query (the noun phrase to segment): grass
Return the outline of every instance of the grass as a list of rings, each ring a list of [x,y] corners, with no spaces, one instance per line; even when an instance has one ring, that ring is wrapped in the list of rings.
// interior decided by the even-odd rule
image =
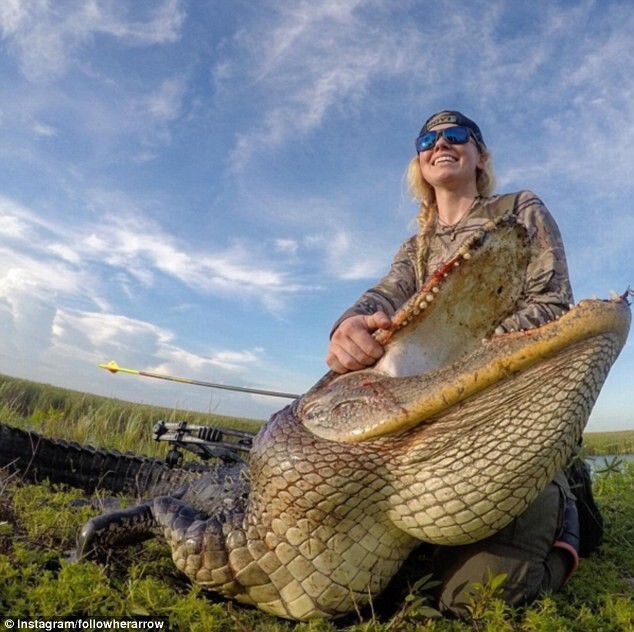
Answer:
[[[475,588],[470,621],[456,621],[436,617],[429,594],[434,579],[427,576],[418,578],[387,604],[378,600],[373,607],[339,622],[292,623],[270,617],[260,612],[223,601],[192,586],[178,573],[165,546],[156,541],[120,551],[103,565],[87,561],[72,565],[67,559],[80,526],[97,511],[86,505],[74,506],[83,498],[82,493],[45,484],[28,485],[0,471],[0,613],[17,618],[80,616],[124,617],[145,615],[167,618],[173,630],[336,632],[396,632],[414,630],[434,632],[489,631],[625,632],[634,630],[634,463],[610,469],[596,475],[595,491],[606,521],[606,540],[597,553],[582,563],[578,572],[564,590],[554,595],[546,595],[529,607],[511,610],[496,598],[499,577]],[[151,438],[151,426],[158,418],[257,429],[258,422],[207,415],[133,405],[0,376],[0,421],[31,428],[47,434],[127,450],[160,453]],[[588,451],[616,452],[612,447],[632,446],[633,431],[619,434],[604,432],[595,445],[591,434],[585,441]]]
[[[163,456],[168,448],[166,443],[157,443],[153,440],[152,429],[155,422],[161,419],[168,422],[185,421],[192,424],[211,425],[257,432],[263,422],[257,420],[231,417],[138,404],[82,393],[0,375],[0,422],[36,431],[45,435],[116,450]]]
[[[587,454],[592,455],[603,455],[634,454],[634,430],[629,430],[625,431],[602,432],[590,433],[584,434],[584,447]]]

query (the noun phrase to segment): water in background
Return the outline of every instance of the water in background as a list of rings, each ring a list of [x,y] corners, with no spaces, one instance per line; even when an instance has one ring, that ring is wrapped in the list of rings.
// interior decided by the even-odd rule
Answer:
[[[593,472],[608,469],[616,464],[616,469],[620,469],[624,463],[634,463],[634,454],[622,454],[618,455],[598,455],[586,456],[585,459]]]

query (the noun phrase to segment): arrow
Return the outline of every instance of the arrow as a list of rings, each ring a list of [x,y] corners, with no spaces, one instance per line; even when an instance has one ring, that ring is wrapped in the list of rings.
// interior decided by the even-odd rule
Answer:
[[[98,367],[105,369],[114,374],[119,372],[176,382],[213,388],[256,394],[277,397],[293,399],[297,399],[301,395],[274,391],[236,386],[219,384],[191,379],[138,370],[119,367],[115,361],[113,360],[105,364],[98,364]]]

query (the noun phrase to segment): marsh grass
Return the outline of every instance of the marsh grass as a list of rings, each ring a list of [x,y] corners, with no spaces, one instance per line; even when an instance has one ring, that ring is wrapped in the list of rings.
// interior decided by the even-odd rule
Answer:
[[[68,558],[79,529],[97,510],[76,501],[84,499],[83,493],[46,484],[29,485],[0,470],[0,613],[17,618],[80,616],[127,617],[145,615],[168,618],[173,630],[212,631],[295,632],[398,632],[402,631],[459,632],[471,630],[498,632],[566,631],[575,632],[631,632],[634,628],[634,464],[627,464],[618,470],[608,470],[596,476],[595,491],[606,522],[606,539],[597,553],[584,561],[568,586],[556,595],[546,595],[528,608],[511,609],[496,597],[501,578],[491,577],[489,581],[474,587],[470,621],[445,620],[435,612],[430,592],[434,584],[433,577],[423,575],[405,584],[401,597],[392,600],[388,608],[380,601],[340,622],[293,623],[273,618],[257,611],[225,602],[190,585],[177,571],[166,547],[157,541],[122,549],[104,563],[85,561],[73,565]],[[0,377],[0,421],[74,440],[139,452],[156,453],[150,430],[156,419],[185,419],[190,422],[232,426],[234,419],[141,406]],[[256,430],[259,423],[240,419],[234,423],[242,429]],[[628,441],[634,438],[634,431],[622,435]]]
[[[634,454],[634,430],[627,430],[625,431],[602,432],[586,433],[584,436],[584,447],[588,455],[605,455]]]
[[[0,422],[13,425],[38,432],[48,436],[127,452],[131,451],[148,455],[164,455],[167,449],[166,443],[157,444],[153,439],[152,432],[153,425],[160,419],[168,422],[183,421],[194,424],[218,426],[256,432],[261,426],[261,421],[131,403],[17,379],[0,375]]]

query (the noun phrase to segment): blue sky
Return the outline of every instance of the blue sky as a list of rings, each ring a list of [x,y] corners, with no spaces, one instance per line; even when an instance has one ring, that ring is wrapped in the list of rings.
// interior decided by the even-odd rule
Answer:
[[[624,291],[634,280],[632,257],[634,178],[634,8],[629,0],[446,1],[346,1],[2,0],[0,18],[0,372],[122,399],[264,419],[286,401],[111,374],[96,367],[112,358],[123,366],[209,381],[303,393],[326,371],[324,360],[331,323],[355,298],[385,272],[400,242],[415,231],[416,206],[409,200],[403,177],[421,123],[437,109],[459,109],[479,123],[494,156],[499,192],[527,188],[541,196],[557,220],[564,237],[576,299]],[[589,430],[634,428],[631,406],[634,354],[631,341],[615,365],[590,420]]]

